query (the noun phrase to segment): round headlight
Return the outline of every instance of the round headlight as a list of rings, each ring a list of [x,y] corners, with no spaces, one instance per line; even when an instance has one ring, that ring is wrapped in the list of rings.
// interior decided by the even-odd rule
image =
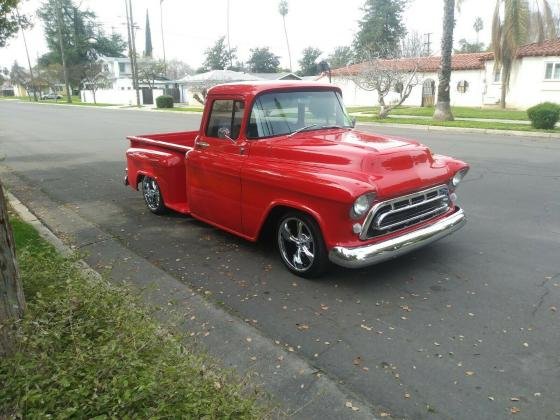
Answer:
[[[457,187],[467,173],[469,169],[470,168],[465,168],[460,170],[453,176],[452,181],[452,185],[455,189]]]
[[[375,193],[366,193],[356,199],[351,209],[350,214],[351,218],[358,219],[364,216],[368,212],[371,207],[375,198]]]

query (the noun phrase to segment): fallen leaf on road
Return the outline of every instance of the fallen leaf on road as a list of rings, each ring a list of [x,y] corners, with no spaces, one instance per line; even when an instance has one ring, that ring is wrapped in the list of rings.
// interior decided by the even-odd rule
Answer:
[[[490,396],[488,396],[488,398],[490,401],[494,401],[495,400],[494,397]]]
[[[556,306],[552,306],[548,309],[550,309],[550,311],[555,312],[557,311],[557,307]]]
[[[524,342],[523,345],[525,347],[529,347],[529,344],[526,342]]]
[[[325,311],[329,309],[330,308],[326,305],[322,303],[320,305],[321,309]]]
[[[390,415],[391,414],[384,412],[382,412],[378,415],[381,417],[389,417]]]
[[[305,324],[295,324],[297,325],[297,329],[300,331],[304,331],[309,329],[309,326]]]
[[[519,398],[517,397],[512,397],[511,396],[510,401],[514,401],[515,402],[519,401]]]
[[[368,325],[361,324],[361,328],[366,329],[364,330],[371,331],[372,329],[372,327],[366,326]]]
[[[248,342],[252,342],[252,338],[251,337],[247,337],[246,340]]]
[[[360,356],[358,356],[353,359],[353,364],[357,366],[359,366],[362,362],[362,360]]]
[[[465,374],[467,376],[473,376],[474,374],[474,372],[472,371],[466,371]]]
[[[516,414],[521,412],[521,410],[519,408],[515,407],[511,407],[510,412],[512,414]]]

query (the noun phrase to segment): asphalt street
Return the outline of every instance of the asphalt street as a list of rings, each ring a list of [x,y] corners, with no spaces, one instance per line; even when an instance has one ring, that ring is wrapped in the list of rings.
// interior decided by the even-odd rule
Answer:
[[[283,267],[271,243],[249,243],[178,213],[155,217],[145,209],[141,195],[121,185],[127,135],[197,129],[200,115],[41,105],[0,101],[0,165],[8,168],[31,188],[38,187],[52,199],[65,205],[118,239],[133,251],[178,278],[305,359],[356,394],[398,417],[413,418],[494,419],[501,418],[560,419],[560,140],[360,126],[364,130],[420,140],[437,153],[447,154],[469,162],[473,167],[458,191],[459,202],[470,218],[466,228],[426,248],[393,261],[357,271],[335,268],[323,279],[310,281],[294,277]]]

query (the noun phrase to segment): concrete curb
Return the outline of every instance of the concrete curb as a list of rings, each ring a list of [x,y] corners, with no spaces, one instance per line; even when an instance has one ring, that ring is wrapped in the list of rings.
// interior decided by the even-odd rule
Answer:
[[[221,361],[226,368],[234,368],[240,375],[250,377],[250,381],[271,395],[273,402],[280,405],[278,416],[288,416],[296,418],[375,419],[376,407],[361,400],[296,353],[263,335],[254,327],[246,323],[205,299],[187,286],[123,246],[117,239],[109,236],[95,226],[67,208],[52,202],[46,203],[46,208],[41,209],[41,220],[34,214],[11,193],[7,192],[9,203],[19,216],[38,230],[39,234],[65,256],[73,255],[74,251],[52,232],[45,223],[60,227],[62,223],[70,229],[70,235],[81,233],[82,244],[75,247],[89,254],[77,264],[87,275],[99,279],[103,276],[90,267],[99,267],[109,270],[102,278],[119,285],[125,282],[140,293],[141,299],[149,306],[155,308],[154,317],[166,327],[177,330],[192,340],[215,359]],[[79,231],[71,229],[79,225]]]
[[[435,126],[411,124],[387,123],[381,123],[358,121],[356,125],[365,125],[379,127],[390,127],[406,129],[411,129],[429,131],[445,131],[455,133],[465,133],[488,134],[496,134],[509,136],[535,137],[540,138],[551,138],[560,139],[560,133],[548,133],[528,131],[501,130],[497,129],[484,129],[474,128],[452,127]]]

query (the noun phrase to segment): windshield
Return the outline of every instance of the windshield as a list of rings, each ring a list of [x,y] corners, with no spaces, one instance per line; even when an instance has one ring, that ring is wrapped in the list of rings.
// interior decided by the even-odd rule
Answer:
[[[291,134],[297,131],[336,127],[351,128],[352,123],[342,103],[342,98],[337,91],[309,91],[275,92],[266,93],[257,97],[253,106],[247,131],[247,137],[253,139]]]

